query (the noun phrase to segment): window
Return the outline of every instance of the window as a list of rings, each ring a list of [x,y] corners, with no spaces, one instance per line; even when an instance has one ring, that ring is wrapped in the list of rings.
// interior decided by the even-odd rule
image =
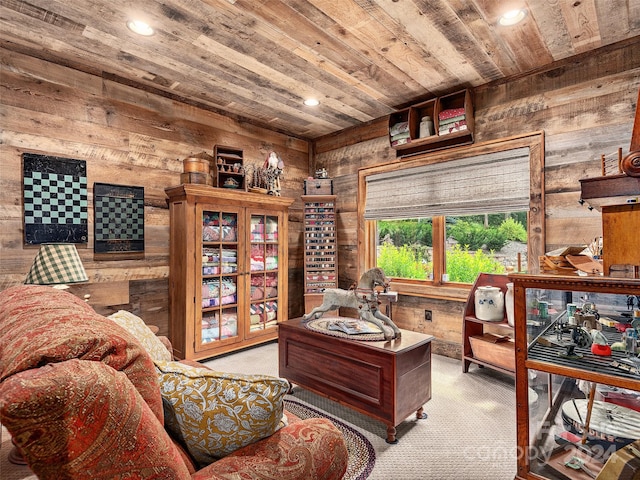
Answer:
[[[529,135],[441,152],[416,156],[399,162],[362,169],[359,173],[359,201],[365,206],[358,211],[364,225],[359,240],[360,266],[365,269],[378,265],[395,281],[441,284],[445,281],[472,283],[479,272],[502,273],[512,268],[537,273],[538,257],[544,251],[543,138],[542,132]],[[508,253],[499,252],[508,244]]]

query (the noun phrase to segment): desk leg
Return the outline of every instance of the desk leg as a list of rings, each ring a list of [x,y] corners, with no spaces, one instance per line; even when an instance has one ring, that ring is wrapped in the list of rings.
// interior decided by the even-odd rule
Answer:
[[[386,442],[390,444],[396,444],[399,442],[398,441],[396,437],[396,430],[395,426],[388,426],[387,429],[387,435]]]
[[[426,419],[428,414],[424,413],[424,409],[425,408],[421,407],[417,410],[416,414],[416,418],[417,420]]]

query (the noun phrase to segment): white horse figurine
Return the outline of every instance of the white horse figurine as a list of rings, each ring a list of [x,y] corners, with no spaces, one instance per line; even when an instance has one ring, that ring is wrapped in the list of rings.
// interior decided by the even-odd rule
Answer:
[[[384,332],[385,339],[400,338],[401,332],[391,319],[381,312],[378,307],[380,303],[377,296],[376,287],[383,287],[386,291],[389,281],[381,268],[373,268],[363,274],[355,289],[346,290],[340,289],[324,289],[323,303],[315,308],[309,313],[303,316],[304,321],[310,318],[319,318],[326,312],[342,307],[354,308],[358,310],[361,319],[374,323]],[[384,323],[391,328],[393,334],[383,327]]]

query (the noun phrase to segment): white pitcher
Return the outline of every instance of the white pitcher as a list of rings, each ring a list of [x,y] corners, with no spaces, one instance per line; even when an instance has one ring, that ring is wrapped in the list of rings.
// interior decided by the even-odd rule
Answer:
[[[475,296],[475,315],[479,320],[490,321],[502,321],[504,318],[504,296],[499,287],[489,286],[480,286],[476,289]]]
[[[506,284],[507,290],[505,296],[505,308],[507,319],[508,324],[513,327],[515,322],[514,321],[514,290],[513,292],[514,284],[510,282]]]

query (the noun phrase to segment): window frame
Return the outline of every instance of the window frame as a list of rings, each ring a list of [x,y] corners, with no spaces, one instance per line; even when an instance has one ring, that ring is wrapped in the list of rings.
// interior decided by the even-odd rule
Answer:
[[[442,163],[461,158],[470,157],[525,147],[529,147],[530,176],[528,224],[527,261],[527,272],[532,273],[539,273],[539,258],[545,252],[544,163],[544,131],[538,131],[522,135],[439,151],[426,153],[404,158],[398,158],[394,161],[369,167],[364,167],[358,170],[357,226],[358,266],[359,274],[376,265],[377,228],[375,220],[365,220],[364,215],[366,200],[366,181],[368,176],[394,170],[411,168],[428,164]],[[463,283],[442,282],[442,276],[444,272],[446,251],[444,243],[445,217],[432,217],[433,227],[433,280],[392,279],[392,289],[403,294],[441,298],[466,298],[472,285]]]

